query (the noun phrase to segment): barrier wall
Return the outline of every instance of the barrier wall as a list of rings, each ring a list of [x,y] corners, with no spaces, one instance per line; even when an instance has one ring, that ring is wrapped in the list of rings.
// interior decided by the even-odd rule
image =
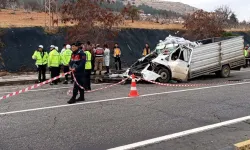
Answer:
[[[46,34],[42,28],[38,27],[34,27],[30,28],[13,28],[7,29],[2,37],[0,37],[5,46],[0,49],[4,63],[5,64],[0,64],[0,70],[5,70],[10,72],[27,71],[31,71],[35,70],[34,60],[30,59],[35,49],[36,50],[37,46],[41,44],[44,45],[45,49],[48,50],[49,46],[53,44],[59,46],[59,49],[61,49],[64,42],[64,37],[65,31],[64,33],[63,28],[60,33],[54,35]],[[174,35],[175,31],[159,30],[135,29],[122,29],[115,40],[120,45],[122,52],[122,58],[121,56],[123,66],[129,66],[139,58],[142,54],[142,50],[146,42],[150,44],[152,50],[159,41],[165,39],[169,34]],[[245,41],[250,44],[250,32],[246,33],[241,32],[237,32],[237,34],[245,36]],[[111,56],[111,67],[113,67],[113,60]]]

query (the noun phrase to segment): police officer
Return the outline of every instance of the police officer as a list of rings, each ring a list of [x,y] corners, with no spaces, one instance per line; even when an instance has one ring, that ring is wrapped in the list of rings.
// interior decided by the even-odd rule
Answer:
[[[91,77],[90,79],[91,75],[92,67],[92,61],[91,63],[92,59],[92,55],[90,51],[92,50],[85,50],[84,52],[86,56],[85,72],[85,89],[86,91],[91,90]]]
[[[77,101],[83,101],[85,100],[84,95],[84,89],[80,88],[77,84],[77,82],[80,86],[84,87],[84,76],[85,70],[86,56],[84,52],[79,48],[80,46],[81,45],[76,45],[75,43],[71,45],[72,53],[73,51],[71,58],[70,65],[70,69],[73,73],[75,77],[76,81],[75,81],[73,90],[73,94],[72,98],[68,101],[68,104],[71,104],[76,102]],[[76,97],[79,90],[80,94],[80,96],[77,100]]]
[[[70,48],[72,47],[70,45],[66,45],[65,48],[65,49],[61,54],[61,61],[63,65],[63,69],[64,73],[70,72],[69,71],[69,65],[71,58],[72,52]],[[65,75],[65,82],[64,80],[63,84],[68,84],[68,76],[70,75],[67,75],[69,74]]]
[[[53,78],[57,76],[59,76],[60,72],[59,71],[59,66],[61,62],[60,61],[60,55],[56,49],[55,48],[51,48],[51,52],[49,53],[48,62],[48,67],[50,68],[51,74],[51,78]],[[55,85],[53,84],[57,85],[58,81],[59,80],[54,80],[56,81],[52,81],[52,83],[49,84],[51,85]]]
[[[60,60],[60,63],[56,74],[58,75],[56,76],[60,75],[62,65]],[[59,54],[60,56],[59,47],[57,46],[55,46],[55,48]],[[57,81],[57,82],[61,82],[61,81],[60,77]]]
[[[32,59],[36,60],[36,64],[38,69],[38,82],[40,83],[46,80],[46,74],[45,76],[46,70],[46,69],[48,58],[48,53],[43,50],[43,45],[39,45],[38,50],[36,50],[32,56]],[[42,75],[42,80],[41,78]]]

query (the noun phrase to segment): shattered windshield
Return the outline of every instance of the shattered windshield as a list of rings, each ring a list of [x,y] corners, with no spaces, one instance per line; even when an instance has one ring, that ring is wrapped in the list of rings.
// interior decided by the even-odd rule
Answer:
[[[179,44],[165,44],[167,45],[163,44],[165,45],[157,45],[156,49],[154,50],[158,53],[156,54],[162,54],[166,53],[169,54],[173,52],[173,51],[177,49],[178,45]]]

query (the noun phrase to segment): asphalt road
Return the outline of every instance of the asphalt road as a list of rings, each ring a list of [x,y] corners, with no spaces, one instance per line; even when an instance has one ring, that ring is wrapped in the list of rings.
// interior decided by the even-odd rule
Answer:
[[[86,102],[69,105],[65,104],[70,97],[66,94],[71,85],[65,86],[60,85],[51,87],[47,85],[39,89],[9,98],[0,102],[0,149],[5,150],[24,150],[31,149],[42,150],[46,149],[73,150],[94,150],[109,149],[150,139],[217,123],[250,115],[249,87],[250,83],[250,70],[245,70],[240,72],[233,72],[230,78],[224,79],[214,77],[213,75],[200,78],[190,81],[189,84],[206,84],[194,87],[190,86],[186,87],[168,87],[149,84],[138,84],[137,87],[140,97],[134,98],[127,97],[130,89],[130,85],[120,85],[93,93],[86,94]],[[212,150],[216,149],[221,150],[231,149],[233,144],[249,139],[250,135],[250,123],[246,122],[242,122],[236,124],[186,136],[180,138],[147,145],[137,149],[153,150],[151,149],[174,150],[178,149],[182,150],[205,149]],[[26,86],[5,86],[0,88],[0,96],[23,88]],[[107,85],[93,85],[92,89],[108,86]]]

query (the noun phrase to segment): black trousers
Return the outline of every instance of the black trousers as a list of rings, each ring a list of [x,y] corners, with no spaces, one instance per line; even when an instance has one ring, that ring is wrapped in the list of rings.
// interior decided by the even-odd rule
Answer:
[[[74,82],[73,93],[73,97],[76,97],[78,93],[78,91],[83,94],[84,94],[84,89],[82,89],[75,83],[77,82]],[[75,75],[76,80],[80,86],[81,85],[83,88],[84,86],[84,80],[83,75]]]
[[[46,73],[45,75],[46,71],[46,65],[38,65],[38,81],[42,82],[46,80]]]
[[[60,75],[61,70],[62,66],[63,65],[59,65],[58,70],[58,75]],[[61,82],[61,79],[59,77],[58,82]]]
[[[106,72],[109,73],[109,66],[106,66]]]
[[[64,73],[66,73],[70,71],[69,68],[69,66],[64,66]],[[69,74],[65,75],[65,80],[68,81],[69,81]],[[72,73],[71,76],[71,80],[73,80],[72,77]]]
[[[91,71],[92,71],[90,68],[89,70],[85,70],[84,78],[85,84],[84,82],[85,88],[85,90],[91,90]]]
[[[246,61],[245,67],[249,67],[250,63],[250,57],[246,57],[245,61]]]
[[[92,71],[94,71],[95,61],[95,57],[93,57],[91,61],[92,69]]]
[[[115,57],[115,66],[117,71],[118,69],[117,62],[119,65],[119,70],[121,70],[121,61],[120,57]]]
[[[51,78],[53,78],[60,75],[59,68],[60,67],[51,67]],[[58,79],[53,81],[52,82],[52,83],[57,84],[58,83]]]

